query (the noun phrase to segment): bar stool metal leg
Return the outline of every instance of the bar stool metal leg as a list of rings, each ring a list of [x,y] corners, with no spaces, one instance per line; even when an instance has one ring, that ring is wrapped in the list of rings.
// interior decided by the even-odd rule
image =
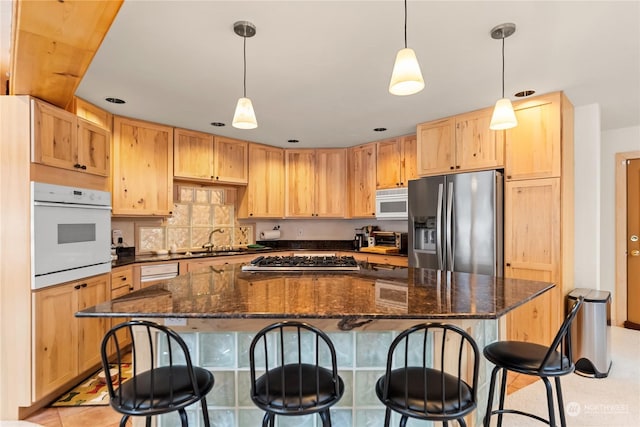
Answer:
[[[506,393],[506,385],[508,373],[505,369],[502,369],[501,377],[500,396],[499,406],[498,421],[498,427],[502,427],[502,423],[505,397]]]
[[[564,409],[563,399],[561,386],[560,377],[555,377],[556,390],[560,419],[561,425],[562,427],[566,427],[566,419]]]

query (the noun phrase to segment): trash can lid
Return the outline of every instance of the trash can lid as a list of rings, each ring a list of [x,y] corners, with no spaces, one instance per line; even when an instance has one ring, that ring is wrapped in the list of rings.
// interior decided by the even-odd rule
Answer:
[[[593,289],[585,288],[575,288],[568,294],[568,298],[573,299],[578,299],[579,296],[583,296],[585,302],[594,302],[605,303],[609,301],[611,295],[609,291],[602,291]]]

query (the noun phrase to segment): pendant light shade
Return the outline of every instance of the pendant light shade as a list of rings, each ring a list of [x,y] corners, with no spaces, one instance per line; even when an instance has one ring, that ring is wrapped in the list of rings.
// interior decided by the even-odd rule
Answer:
[[[399,50],[396,56],[389,87],[389,93],[400,96],[411,95],[421,91],[425,85],[417,58],[413,49],[407,48],[407,0],[404,0],[404,48]]]
[[[417,58],[413,49],[405,48],[398,51],[392,73],[389,89],[390,93],[401,96],[414,94],[422,90],[425,85]]]
[[[511,23],[506,23],[494,27],[491,31],[491,37],[494,39],[502,39],[502,98],[497,101],[495,105],[491,121],[489,126],[491,130],[505,130],[517,126],[517,121],[511,101],[504,96],[504,72],[505,68],[504,47],[504,39],[508,37],[514,33],[516,28],[515,24]]]
[[[251,100],[246,97],[246,41],[247,37],[253,37],[256,33],[256,28],[252,23],[245,21],[239,21],[234,24],[234,32],[243,38],[243,97],[239,98],[236,107],[232,123],[232,126],[239,129],[253,129],[257,128],[257,121]]]
[[[232,126],[236,128],[243,129],[252,129],[257,128],[257,122],[251,99],[243,97],[238,99],[237,105],[233,119]]]

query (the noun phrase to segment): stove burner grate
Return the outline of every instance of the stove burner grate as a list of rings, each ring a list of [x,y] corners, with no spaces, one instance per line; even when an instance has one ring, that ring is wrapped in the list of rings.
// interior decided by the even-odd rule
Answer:
[[[357,271],[361,269],[353,256],[260,256],[253,260],[247,265],[242,266],[242,271]]]

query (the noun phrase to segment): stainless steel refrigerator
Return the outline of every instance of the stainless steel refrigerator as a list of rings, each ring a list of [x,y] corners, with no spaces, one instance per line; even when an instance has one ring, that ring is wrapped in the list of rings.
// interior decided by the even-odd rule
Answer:
[[[501,171],[483,171],[428,177],[410,181],[408,187],[409,195],[408,254],[410,267],[416,267],[502,276],[503,272],[503,177]]]

